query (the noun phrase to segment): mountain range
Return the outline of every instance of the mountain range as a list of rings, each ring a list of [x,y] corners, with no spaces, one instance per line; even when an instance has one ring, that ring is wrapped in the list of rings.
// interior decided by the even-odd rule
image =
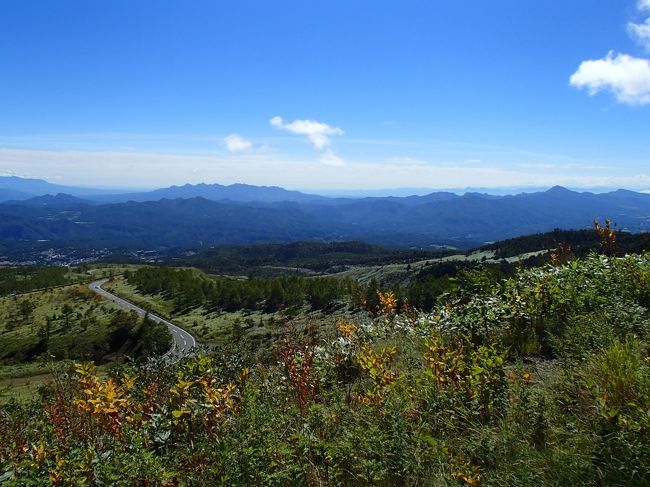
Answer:
[[[72,187],[54,184],[38,179],[28,179],[11,176],[1,176],[0,181],[0,202],[27,200],[37,196],[63,194],[78,197],[97,204],[106,203],[157,201],[164,198],[168,199],[201,197],[207,199],[217,201],[225,200],[239,202],[257,202],[266,203],[287,201],[302,202],[323,201],[329,199],[323,196],[307,194],[296,191],[290,191],[276,186],[256,186],[244,184],[233,184],[228,186],[217,184],[205,184],[174,186],[147,191],[134,192],[130,191]]]
[[[557,186],[545,191],[504,196],[470,193],[435,192],[424,196],[351,198],[330,198],[272,187],[260,187],[240,184],[227,186],[206,184],[178,186],[148,192],[102,194],[88,190],[50,193],[51,186],[44,181],[15,178],[0,178],[0,191],[11,199],[0,204],[0,244],[5,251],[15,245],[87,246],[104,248],[133,247],[142,249],[179,248],[200,248],[213,245],[306,240],[331,241],[358,240],[394,246],[434,247],[444,245],[466,248],[501,239],[551,230],[555,228],[574,229],[589,228],[594,220],[611,219],[619,228],[633,232],[650,231],[650,195],[623,190],[597,194],[573,191]],[[31,197],[15,197],[17,192]]]

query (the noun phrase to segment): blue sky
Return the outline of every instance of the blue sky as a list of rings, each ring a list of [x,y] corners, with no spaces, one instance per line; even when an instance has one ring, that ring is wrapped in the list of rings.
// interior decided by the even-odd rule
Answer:
[[[565,185],[573,187],[625,187],[647,191],[650,182],[650,0],[615,0],[389,1],[131,1],[41,1],[5,0],[0,6],[0,173],[43,178],[64,184],[101,186],[148,187],[201,182],[268,184],[300,189],[442,188]]]

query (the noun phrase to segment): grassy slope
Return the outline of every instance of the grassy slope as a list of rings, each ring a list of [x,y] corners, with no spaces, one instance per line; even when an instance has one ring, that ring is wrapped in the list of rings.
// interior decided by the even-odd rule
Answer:
[[[57,355],[56,361],[67,356],[78,356],[79,352],[84,350],[90,353],[93,343],[105,342],[108,331],[107,327],[111,314],[120,307],[110,302],[101,300],[87,288],[86,282],[113,274],[120,273],[131,266],[109,264],[87,268],[72,268],[68,275],[70,280],[78,284],[31,292],[16,296],[0,297],[0,338],[2,345],[0,349],[0,404],[12,398],[21,400],[33,398],[39,388],[52,379],[44,359],[35,357],[24,362],[24,352],[33,347],[39,340],[39,328],[45,326],[46,318],[55,316],[59,318],[52,320],[50,335],[50,351]],[[64,321],[61,316],[64,304],[69,304],[73,309],[69,329],[64,329]],[[78,314],[84,315],[89,311],[95,322],[89,322],[86,330],[77,318]],[[20,304],[25,301],[31,303],[33,308],[28,317],[21,316]]]
[[[179,313],[174,313],[174,303],[160,295],[153,296],[140,294],[136,288],[121,278],[107,283],[104,287],[114,293],[144,308],[170,318],[180,326],[186,329],[196,337],[198,341],[204,344],[224,344],[232,338],[233,330],[239,326],[243,336],[248,338],[254,342],[269,342],[273,337],[277,337],[285,326],[290,324],[299,328],[309,324],[332,329],[337,319],[352,317],[344,305],[334,313],[312,312],[305,308],[296,314],[288,315],[282,312],[270,313],[243,310],[235,312],[208,312],[202,307],[195,308]]]
[[[477,263],[482,262],[486,264],[495,264],[504,260],[511,263],[515,263],[547,252],[546,250],[541,250],[527,253],[502,259],[495,257],[495,251],[487,250],[472,252],[468,254],[458,254],[418,261],[406,264],[402,263],[372,266],[354,266],[344,271],[332,275],[336,277],[350,277],[364,284],[368,283],[373,279],[379,282],[391,285],[392,284],[403,285],[410,283],[412,277],[422,270],[437,263],[448,262],[470,262]]]
[[[62,358],[68,355],[72,356],[81,351],[88,351],[92,344],[104,340],[108,333],[107,326],[111,312],[118,308],[110,302],[104,302],[88,289],[86,285],[81,284],[45,291],[41,291],[20,296],[0,298],[0,318],[3,347],[0,353],[0,360],[10,363],[23,361],[27,350],[35,346],[38,342],[47,325],[47,320],[51,323],[50,327],[49,352]],[[27,315],[21,315],[21,308],[26,303],[34,309]],[[72,310],[66,322],[64,310],[67,303]]]

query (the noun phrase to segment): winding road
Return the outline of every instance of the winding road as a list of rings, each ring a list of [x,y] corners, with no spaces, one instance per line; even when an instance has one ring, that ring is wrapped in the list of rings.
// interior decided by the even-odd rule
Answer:
[[[174,324],[154,314],[149,313],[148,318],[157,323],[165,324],[172,335],[174,342],[172,347],[165,355],[169,357],[174,356],[180,358],[192,355],[193,350],[196,346],[196,340],[191,334]],[[147,312],[143,309],[107,291],[100,287],[109,280],[106,278],[89,283],[89,289],[101,296],[114,302],[124,309],[130,311],[135,311],[140,317],[144,317]]]

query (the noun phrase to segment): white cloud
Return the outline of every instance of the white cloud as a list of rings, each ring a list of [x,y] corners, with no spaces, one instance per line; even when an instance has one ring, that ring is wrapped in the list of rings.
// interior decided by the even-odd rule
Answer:
[[[286,124],[280,116],[275,116],[269,120],[270,125],[278,129],[284,130],[295,134],[306,135],[317,150],[325,151],[319,160],[323,165],[340,167],[345,165],[345,161],[336,154],[331,148],[331,143],[330,136],[342,136],[345,132],[340,128],[331,126],[327,124],[313,120],[296,120]]]
[[[645,50],[650,51],[650,18],[647,18],[644,23],[635,23],[631,22],[627,24],[628,33],[636,40],[638,44],[642,46]]]
[[[321,163],[328,166],[340,167],[345,166],[345,161],[338,156],[328,147],[324,152],[320,159]]]
[[[620,53],[616,54],[610,51],[604,59],[583,61],[576,72],[570,77],[570,85],[580,89],[588,89],[590,96],[602,91],[611,91],[619,102],[634,105],[641,105],[650,104],[650,62],[646,59],[633,57],[629,55]]]
[[[619,102],[634,105],[641,105],[650,104],[650,60],[620,53],[615,54],[611,50],[604,59],[583,61],[576,72],[570,77],[570,84],[580,89],[587,88],[591,96],[603,90],[611,91]],[[643,23],[628,22],[627,27],[628,34],[645,50],[650,52],[650,16]],[[637,7],[641,12],[650,11],[650,0],[638,0]]]
[[[280,116],[274,116],[270,121],[271,126],[296,134],[307,135],[309,139],[317,149],[322,150],[331,145],[330,136],[339,136],[345,133],[343,130],[337,127],[333,127],[327,124],[313,120],[296,120],[290,123],[285,123]]]
[[[233,153],[250,151],[252,147],[252,143],[238,134],[231,134],[224,138],[224,142],[229,152]]]

